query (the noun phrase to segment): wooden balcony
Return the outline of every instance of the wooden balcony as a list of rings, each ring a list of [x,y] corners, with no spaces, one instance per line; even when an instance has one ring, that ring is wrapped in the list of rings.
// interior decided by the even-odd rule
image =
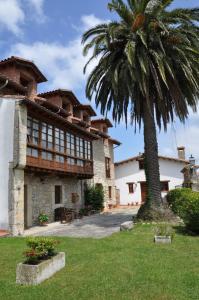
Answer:
[[[72,165],[67,164],[66,162],[62,163],[54,161],[46,160],[42,159],[41,157],[37,158],[31,156],[27,156],[27,160],[26,167],[27,170],[31,170],[37,172],[55,173],[59,173],[65,175],[72,176],[84,179],[89,179],[93,177],[93,163],[90,161],[84,163],[84,166]]]

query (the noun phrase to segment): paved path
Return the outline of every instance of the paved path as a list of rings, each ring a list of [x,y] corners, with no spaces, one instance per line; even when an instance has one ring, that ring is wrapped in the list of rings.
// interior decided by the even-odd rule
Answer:
[[[132,220],[132,216],[137,213],[137,209],[133,208],[128,209],[115,209],[114,211],[102,214],[99,214],[88,217],[84,217],[83,219],[74,221],[70,224],[62,224],[58,223],[50,224],[48,227],[40,229],[42,227],[32,228],[26,232],[25,235],[44,236],[64,236],[71,237],[94,238],[102,238],[110,235],[120,230],[120,224],[126,221]]]

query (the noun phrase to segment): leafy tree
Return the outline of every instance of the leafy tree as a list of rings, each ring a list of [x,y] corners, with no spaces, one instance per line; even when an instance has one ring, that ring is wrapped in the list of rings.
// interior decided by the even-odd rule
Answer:
[[[92,54],[85,67],[85,71],[90,62],[97,59],[97,65],[89,75],[86,88],[86,94],[89,99],[95,98],[96,105],[101,107],[101,113],[106,115],[108,111],[112,110],[113,119],[117,124],[124,116],[126,123],[130,106],[132,124],[141,129],[143,123],[145,149],[146,171],[148,190],[148,199],[141,211],[140,218],[146,207],[149,212],[163,212],[163,204],[161,196],[157,138],[156,133],[157,128],[166,130],[169,123],[177,116],[183,123],[189,115],[189,107],[196,111],[199,92],[199,30],[198,26],[199,16],[199,8],[170,10],[169,6],[174,0],[126,0],[112,0],[108,5],[109,9],[118,15],[119,20],[99,25],[85,32],[82,39],[84,46],[84,55]]]

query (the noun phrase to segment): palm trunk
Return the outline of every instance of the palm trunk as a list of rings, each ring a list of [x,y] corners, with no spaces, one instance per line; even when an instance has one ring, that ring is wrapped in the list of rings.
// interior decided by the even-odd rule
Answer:
[[[158,150],[158,146],[157,139],[155,122],[153,108],[148,106],[147,101],[144,101],[143,108],[143,114],[144,132],[145,154],[145,169],[147,185],[147,199],[145,204],[141,208],[138,213],[138,218],[143,219],[150,219],[148,220],[159,218],[157,214],[159,210],[162,210],[163,206],[161,194],[160,177],[159,167]]]
[[[156,131],[153,108],[151,108],[148,106],[146,101],[145,100],[143,109],[144,109],[143,115],[144,131],[145,154],[146,174],[148,192],[148,196],[150,200],[152,208],[153,207],[160,207],[162,204],[161,190],[160,181],[159,160],[158,157],[158,147]]]

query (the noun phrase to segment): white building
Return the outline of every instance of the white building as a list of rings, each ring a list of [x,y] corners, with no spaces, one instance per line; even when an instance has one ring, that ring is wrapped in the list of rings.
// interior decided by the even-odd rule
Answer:
[[[142,154],[137,156],[115,163],[115,180],[116,186],[120,195],[120,205],[126,205],[139,204],[143,203],[146,199],[146,180],[144,168],[144,163]],[[164,198],[168,191],[174,188],[183,184],[184,179],[183,175],[181,171],[190,162],[185,159],[185,147],[178,147],[178,158],[175,158],[163,156],[159,156],[160,174],[161,185],[162,191],[162,195]]]

